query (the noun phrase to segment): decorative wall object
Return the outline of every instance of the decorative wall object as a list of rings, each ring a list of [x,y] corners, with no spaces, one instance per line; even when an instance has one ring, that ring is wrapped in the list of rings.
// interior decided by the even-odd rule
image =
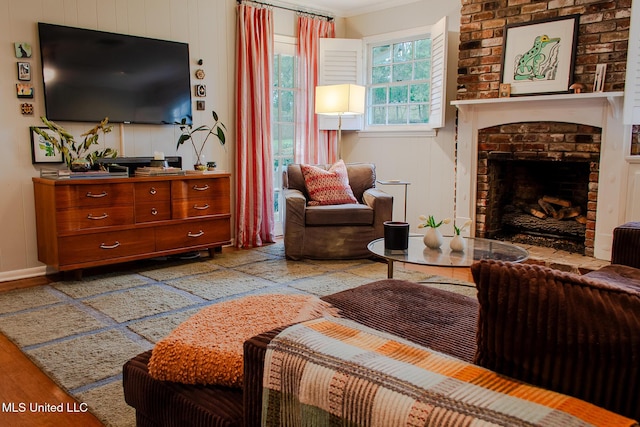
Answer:
[[[195,88],[195,95],[199,97],[205,97],[206,95],[206,86],[204,85],[196,85]]]
[[[205,101],[203,100],[199,100],[197,101],[196,102],[196,110],[201,111],[205,110]]]
[[[21,42],[15,42],[14,44],[15,50],[15,54],[16,58],[30,58],[32,54],[32,49],[30,44],[29,43]]]
[[[603,92],[604,90],[605,78],[606,74],[607,64],[597,64],[596,69],[594,81],[593,92]]]
[[[567,92],[571,83],[576,52],[579,18],[579,14],[535,21],[522,24],[512,24],[505,27],[503,47],[502,73],[501,82],[511,84],[511,95],[517,95]]]
[[[510,97],[511,93],[511,85],[508,83],[502,83],[500,84],[499,93],[499,97],[502,98],[506,97]]]
[[[18,62],[17,64],[18,76],[18,80],[23,81],[30,81],[31,79],[31,72],[30,63],[28,62]]]
[[[21,113],[21,114],[26,115],[33,115],[34,110],[33,105],[34,104],[28,103],[24,103],[20,105]]]
[[[32,163],[63,163],[63,158],[62,153],[56,150],[52,144],[40,135],[34,131],[34,127],[30,127],[32,158]],[[38,127],[53,137],[57,137],[54,131],[51,130],[46,127]]]
[[[33,87],[31,84],[27,83],[20,83],[16,84],[17,97],[20,98],[33,98]]]

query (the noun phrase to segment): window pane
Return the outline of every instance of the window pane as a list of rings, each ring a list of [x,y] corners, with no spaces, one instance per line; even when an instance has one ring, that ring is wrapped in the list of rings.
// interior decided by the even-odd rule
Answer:
[[[424,123],[428,123],[429,115],[429,108],[428,104],[420,104],[416,105],[410,105],[410,116],[409,120],[411,124]]]
[[[293,109],[294,97],[292,91],[288,91],[282,90],[284,91],[280,91],[280,99],[281,117],[279,121],[292,122],[294,113]]]
[[[386,107],[374,107],[370,109],[370,115],[369,113],[370,120],[371,118],[370,124],[386,124]]]
[[[400,86],[394,86],[389,89],[389,104],[400,103],[408,103],[408,91],[409,85],[402,85]]]
[[[427,102],[429,99],[429,84],[425,83],[423,84],[415,84],[410,86],[410,102],[414,103],[415,102]]]
[[[415,41],[415,59],[423,59],[430,58],[431,52],[431,39],[423,39]]]
[[[414,80],[426,80],[430,79],[430,63],[429,59],[424,61],[418,61],[414,63]]]
[[[275,56],[274,54],[273,69],[273,77],[272,75],[273,81],[273,86],[277,88],[279,81],[279,63],[280,55],[276,54]]]
[[[389,115],[388,124],[407,124],[407,106],[389,106]]]
[[[387,83],[391,81],[391,66],[380,66],[372,68],[372,83],[375,84],[383,83]]]
[[[389,44],[384,46],[380,46],[372,48],[372,66],[384,65],[390,63],[390,58],[391,48]]]
[[[284,124],[280,126],[281,152],[280,154],[285,157],[289,157],[293,160],[294,142],[294,125],[290,124],[284,125]]]
[[[412,79],[413,69],[413,64],[411,61],[410,63],[394,64],[393,69],[393,81],[407,81]]]
[[[393,55],[394,53],[393,62],[401,62],[411,60],[413,59],[413,42],[400,42],[402,43],[397,43],[393,45]]]
[[[277,89],[273,89],[275,90],[272,90],[272,120],[274,121],[278,121],[280,120],[279,109],[279,92]]]
[[[280,87],[289,88],[294,88],[294,56],[281,56],[280,67]]]
[[[387,88],[385,87],[376,87],[378,88],[373,88],[371,91],[371,103],[372,105],[381,104],[386,104],[387,102]]]

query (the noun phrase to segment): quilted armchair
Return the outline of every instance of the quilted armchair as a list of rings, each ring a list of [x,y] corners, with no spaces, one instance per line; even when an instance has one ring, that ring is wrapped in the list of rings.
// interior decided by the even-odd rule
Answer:
[[[370,241],[384,236],[383,223],[392,219],[393,197],[375,187],[376,177],[374,164],[346,164],[350,187],[358,203],[348,204],[309,206],[309,197],[300,163],[289,165],[283,180],[283,188],[285,202],[283,223],[285,252],[286,258],[296,260],[305,258],[318,259],[347,259],[364,258],[370,255],[366,247]],[[328,171],[331,165],[315,165]]]

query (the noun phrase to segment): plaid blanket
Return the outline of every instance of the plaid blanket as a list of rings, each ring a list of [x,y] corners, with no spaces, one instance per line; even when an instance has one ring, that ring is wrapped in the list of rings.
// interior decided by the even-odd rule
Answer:
[[[500,425],[507,426],[637,426],[636,422],[581,400],[506,378],[488,370],[363,326],[346,319],[322,318],[297,324],[286,329],[269,344],[264,362],[262,426],[329,426],[333,425],[392,426]]]

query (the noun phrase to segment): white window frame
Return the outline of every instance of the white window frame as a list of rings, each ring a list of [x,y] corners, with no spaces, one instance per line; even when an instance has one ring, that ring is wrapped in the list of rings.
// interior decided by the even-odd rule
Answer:
[[[368,95],[372,69],[371,48],[376,46],[414,39],[427,38],[432,40],[431,64],[430,105],[430,114],[429,123],[423,124],[401,125],[369,125],[369,120],[365,119],[364,130],[359,133],[371,136],[392,132],[396,134],[414,135],[418,133],[423,133],[429,136],[435,135],[437,128],[444,127],[444,113],[446,97],[447,27],[447,17],[445,16],[437,24],[371,36],[363,38],[364,68],[366,75],[364,79]],[[437,112],[434,118],[433,111]],[[369,106],[367,98],[367,111]]]

